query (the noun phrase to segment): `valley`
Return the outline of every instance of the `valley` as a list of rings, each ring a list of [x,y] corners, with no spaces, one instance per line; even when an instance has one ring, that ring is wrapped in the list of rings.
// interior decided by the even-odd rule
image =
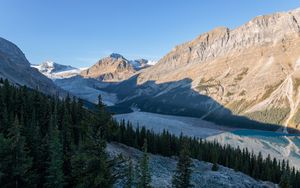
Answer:
[[[88,49],[83,56],[79,58],[80,50],[71,52],[76,63],[57,55],[58,62],[52,60],[31,62],[20,48],[12,42],[0,37],[0,187],[62,187],[173,187],[178,184],[177,180],[184,176],[187,180],[180,188],[192,187],[189,183],[201,188],[226,187],[299,188],[300,182],[300,8],[257,16],[233,28],[220,26],[201,33],[193,39],[177,45],[158,58],[150,53],[141,54],[131,53],[114,45],[124,45],[120,37],[127,36],[120,33],[112,38],[95,42],[98,50],[90,50],[85,44],[94,42],[93,38],[82,40],[67,39],[63,43],[78,43],[82,51]],[[113,34],[132,27],[132,31],[138,39],[144,31],[144,27],[137,29],[129,25],[119,27],[121,23],[114,21],[115,27],[108,29]],[[102,49],[112,47],[104,45],[106,40],[125,55]],[[148,45],[141,40],[137,46],[128,43],[126,48],[131,47],[148,49]],[[98,28],[99,34],[108,28]],[[26,53],[33,53],[27,49]]]

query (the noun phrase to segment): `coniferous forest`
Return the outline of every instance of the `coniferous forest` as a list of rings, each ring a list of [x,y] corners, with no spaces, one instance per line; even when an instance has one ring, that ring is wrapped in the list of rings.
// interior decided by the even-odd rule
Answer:
[[[178,137],[166,131],[160,134],[155,133],[143,127],[134,129],[130,122],[123,121],[119,123],[113,120],[112,116],[106,110],[100,99],[96,109],[92,111],[85,108],[82,101],[75,98],[67,97],[63,99],[47,96],[37,91],[22,87],[16,87],[11,85],[6,81],[1,80],[0,89],[0,187],[112,187],[115,182],[120,179],[126,179],[126,187],[150,187],[151,175],[148,164],[149,158],[146,152],[168,156],[179,156],[179,162],[173,180],[174,187],[190,186],[189,181],[192,165],[189,157],[213,163],[213,170],[218,170],[218,165],[222,165],[242,172],[254,178],[278,183],[282,187],[300,187],[300,173],[294,168],[289,166],[288,161],[281,161],[268,157],[264,160],[261,154],[255,156],[251,151],[238,149],[199,139],[182,136]],[[130,160],[127,164],[121,157],[117,158],[110,158],[105,150],[107,142],[118,142],[145,151],[141,159],[137,179],[133,178],[135,169]],[[185,179],[181,179],[180,169],[186,169],[188,173],[184,174]],[[122,163],[121,167],[115,168]]]

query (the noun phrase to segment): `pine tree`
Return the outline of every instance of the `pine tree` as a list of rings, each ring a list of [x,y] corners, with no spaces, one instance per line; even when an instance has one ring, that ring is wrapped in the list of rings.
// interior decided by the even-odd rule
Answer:
[[[2,133],[0,133],[0,187],[4,187],[8,185],[5,185],[10,182],[12,174],[11,169],[13,161],[13,156],[11,155],[11,151],[10,146],[11,144],[7,138],[6,139]]]
[[[279,186],[282,188],[291,188],[290,180],[288,174],[286,173],[284,173],[281,178],[280,183],[279,181]]]
[[[105,150],[106,145],[105,140],[102,139],[100,129],[95,127],[94,129],[90,130],[88,139],[76,155],[76,156],[73,162],[73,168],[76,184],[80,187],[103,187],[108,188],[112,187],[115,181],[114,177],[112,175],[111,168],[114,164],[109,163],[108,156]]]
[[[143,148],[143,155],[141,160],[140,161],[139,166],[138,181],[138,188],[147,188],[151,187],[150,182],[151,184],[151,177],[149,169],[149,157],[147,151],[147,141],[148,140],[144,139],[144,144],[142,150]]]
[[[63,161],[63,153],[60,133],[58,129],[57,128],[56,118],[52,117],[51,120],[52,124],[50,132],[50,141],[49,146],[50,160],[48,170],[47,168],[48,173],[47,178],[46,176],[47,182],[46,183],[47,187],[53,187],[62,188],[64,185]]]
[[[186,143],[184,145],[183,143],[183,147],[180,153],[179,160],[177,164],[176,170],[172,180],[172,187],[179,188],[185,188],[192,187],[192,185],[190,182],[191,175],[192,171],[192,161],[190,157],[189,156],[188,146]]]
[[[129,159],[128,164],[127,172],[126,175],[126,179],[125,186],[126,188],[130,188],[133,187],[134,181],[134,177],[133,164],[131,159]]]
[[[219,168],[217,163],[215,161],[212,166],[212,171],[218,171]]]
[[[32,164],[32,160],[28,155],[28,153],[25,147],[25,139],[21,134],[21,126],[17,117],[16,115],[14,122],[9,130],[8,137],[8,139],[11,145],[11,151],[10,155],[12,155],[12,161],[10,161],[11,169],[11,175],[12,181],[11,179],[12,186],[18,188],[18,187],[22,187],[29,183],[29,179],[31,175],[30,173],[30,169]]]
[[[217,171],[219,167],[218,166],[217,161],[218,163],[219,154],[218,156],[218,151],[215,149],[213,149],[212,152],[212,160],[213,164],[212,167],[212,171]]]

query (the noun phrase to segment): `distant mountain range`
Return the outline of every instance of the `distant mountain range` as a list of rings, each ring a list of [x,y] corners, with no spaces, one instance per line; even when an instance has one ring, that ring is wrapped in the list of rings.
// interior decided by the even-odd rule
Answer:
[[[127,106],[134,103],[143,110],[155,112],[195,116],[205,119],[214,119],[221,122],[230,114],[247,117],[260,122],[283,125],[287,127],[299,128],[300,120],[300,86],[300,28],[299,24],[300,18],[300,8],[295,10],[256,17],[245,24],[232,30],[221,27],[200,35],[196,39],[177,46],[160,60],[157,64],[121,83],[116,88],[110,88],[112,92],[118,93],[120,101],[119,106]]]
[[[145,111],[168,114],[198,117],[205,120],[242,126],[246,126],[244,119],[248,122],[247,126],[251,126],[252,120],[269,124],[276,124],[292,128],[299,128],[300,120],[300,28],[299,24],[300,18],[300,8],[295,10],[256,17],[238,28],[231,30],[225,27],[221,27],[200,35],[196,39],[177,46],[151,67],[147,60],[128,60],[120,54],[114,53],[100,60],[90,68],[80,69],[69,66],[60,65],[52,62],[46,62],[39,65],[35,65],[31,68],[23,53],[13,44],[3,39],[0,40],[0,75],[20,85],[27,85],[33,88],[38,87],[42,90],[56,91],[58,86],[77,96],[84,98],[92,102],[96,102],[98,94],[102,94],[106,102],[111,106],[112,110],[120,112],[129,112],[133,106]],[[54,80],[56,86],[45,76]],[[37,69],[46,76],[40,74]]]

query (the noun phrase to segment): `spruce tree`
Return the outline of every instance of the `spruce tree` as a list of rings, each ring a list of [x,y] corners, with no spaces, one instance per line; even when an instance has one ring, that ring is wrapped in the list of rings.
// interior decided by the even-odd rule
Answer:
[[[148,140],[144,139],[144,143],[142,148],[143,150],[143,155],[140,161],[139,166],[138,181],[138,188],[147,188],[151,187],[150,182],[151,184],[151,177],[149,169],[149,157],[147,151],[147,141]]]
[[[134,175],[133,164],[131,159],[129,159],[128,164],[128,166],[126,174],[125,186],[126,188],[130,188],[133,187],[134,181]]]
[[[213,149],[212,152],[212,160],[213,164],[212,167],[212,171],[217,171],[219,167],[218,166],[217,162],[218,162],[219,155],[217,150],[215,149]]]
[[[25,147],[25,139],[21,134],[21,126],[17,117],[16,115],[14,122],[9,130],[8,137],[8,139],[10,143],[11,151],[10,156],[11,154],[12,160],[10,161],[11,169],[10,174],[12,179],[11,180],[11,186],[18,188],[19,187],[23,187],[30,183],[30,176],[31,178],[30,170],[32,163],[32,159],[28,156],[28,152]]]
[[[218,171],[219,168],[217,163],[215,161],[212,166],[212,171]]]
[[[189,154],[190,156],[187,143],[184,143],[182,147],[182,149],[180,153],[179,160],[177,164],[176,170],[172,180],[172,187],[179,188],[185,188],[192,187],[192,185],[190,181],[191,177],[192,169],[192,161],[190,157],[189,158]]]
[[[52,124],[50,132],[50,138],[49,149],[50,157],[49,166],[47,170],[48,174],[46,178],[47,181],[46,184],[47,187],[53,187],[62,188],[64,185],[63,161],[63,153],[61,140],[61,136],[59,130],[57,129],[56,118],[52,117],[54,118],[51,118],[51,124]]]
[[[101,136],[101,132],[99,128],[94,127],[94,128],[90,130],[88,134],[88,138],[80,149],[78,153],[77,152],[73,164],[73,168],[76,184],[80,187],[102,187],[109,188],[113,186],[115,180],[112,176],[111,168],[114,164],[109,163],[108,156],[105,150],[106,145],[105,140],[103,140]]]
[[[280,187],[283,188],[291,188],[290,179],[288,174],[286,173],[284,173],[281,177],[279,184]]]

